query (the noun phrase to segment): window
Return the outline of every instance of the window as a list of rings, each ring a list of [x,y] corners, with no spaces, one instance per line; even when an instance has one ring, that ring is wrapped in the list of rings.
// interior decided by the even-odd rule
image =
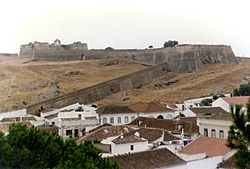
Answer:
[[[117,119],[117,123],[121,123],[121,117],[118,117]]]
[[[72,136],[72,130],[66,130],[66,136]]]
[[[127,123],[128,123],[128,119],[127,115],[124,119],[124,122]]]
[[[219,132],[219,138],[225,139],[224,138],[224,132],[225,131],[221,130]]]
[[[135,118],[135,116],[132,116],[131,119],[132,122]]]
[[[103,124],[107,123],[107,118],[103,118]]]
[[[208,137],[208,129],[206,128],[204,128],[204,136]]]
[[[211,132],[211,137],[215,138],[216,137],[216,133],[215,129],[212,129]]]
[[[113,124],[114,124],[114,117],[110,117],[110,123]]]
[[[134,145],[130,145],[130,150],[134,150]]]

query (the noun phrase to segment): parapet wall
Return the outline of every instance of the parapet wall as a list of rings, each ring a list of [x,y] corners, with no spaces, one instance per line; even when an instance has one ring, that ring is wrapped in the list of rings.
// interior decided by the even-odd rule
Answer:
[[[53,109],[64,107],[73,104],[77,102],[84,104],[86,104],[94,102],[102,99],[112,94],[120,91],[129,89],[134,88],[139,88],[147,84],[153,80],[154,79],[165,74],[169,71],[166,63],[163,63],[137,72],[120,77],[86,88],[76,91],[48,100],[35,104],[26,107],[27,111],[27,113],[32,114],[38,115],[39,113],[43,111],[44,112]]]

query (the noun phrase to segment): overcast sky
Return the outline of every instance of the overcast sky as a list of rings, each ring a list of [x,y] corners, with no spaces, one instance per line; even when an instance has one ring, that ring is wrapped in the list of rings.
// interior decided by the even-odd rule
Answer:
[[[19,48],[20,44],[25,44],[36,41],[47,42],[52,42],[58,37],[64,45],[76,41],[87,42],[90,49],[95,48],[104,48],[108,46],[115,48],[145,48],[152,44],[155,47],[162,47],[164,42],[170,39],[176,40],[180,43],[205,44],[223,44],[230,45],[237,56],[250,56],[249,39],[250,41],[250,3],[246,0],[237,0],[233,1],[227,0],[153,0],[71,0],[41,0],[37,1],[33,0],[1,0],[0,21],[1,21],[0,32],[0,52],[19,52]]]

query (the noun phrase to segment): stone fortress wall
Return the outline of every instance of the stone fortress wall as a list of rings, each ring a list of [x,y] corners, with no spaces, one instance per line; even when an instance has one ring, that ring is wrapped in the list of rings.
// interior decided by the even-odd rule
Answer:
[[[88,104],[102,99],[114,93],[125,90],[135,88],[139,88],[150,83],[154,79],[163,75],[166,75],[163,77],[168,78],[168,68],[166,63],[162,63],[136,72],[107,81],[79,90],[51,99],[42,102],[27,106],[27,113],[32,114],[39,115],[39,113],[43,111],[47,111],[52,109],[64,107],[74,103],[79,102],[83,104]],[[171,76],[169,74],[169,79]]]
[[[152,49],[143,49],[139,50],[135,49],[127,50],[88,50],[87,44],[79,42],[68,45],[61,45],[61,42],[57,39],[54,43],[50,44],[37,42],[26,45],[22,45],[20,51],[20,55],[30,56],[34,60],[62,61],[73,60],[91,60],[100,59],[131,60],[151,63],[156,65],[146,69],[124,76],[107,81],[96,85],[73,92],[51,99],[42,102],[27,106],[27,112],[31,114],[39,114],[40,112],[62,107],[78,102],[85,104],[91,103],[102,99],[116,92],[133,88],[139,88],[149,83],[154,79],[159,77],[162,75],[168,76],[168,71],[177,72],[188,72],[198,70],[203,65],[217,63],[238,63],[237,59],[234,54],[230,46],[222,45],[180,45],[175,47]]]
[[[222,45],[179,45],[175,47],[162,48],[148,49],[144,49],[136,50],[138,49],[118,50],[99,50],[93,49],[89,51],[86,43],[77,42],[69,45],[61,45],[61,43],[58,39],[50,45],[49,43],[43,43],[37,42],[26,45],[22,45],[20,51],[20,55],[26,55],[31,56],[33,60],[63,61],[76,60],[85,60],[108,59],[119,59],[132,60],[146,62],[153,64],[157,64],[166,62],[170,70],[176,72],[186,72],[198,70],[201,66],[205,64],[216,63],[237,63],[237,60],[230,46]]]

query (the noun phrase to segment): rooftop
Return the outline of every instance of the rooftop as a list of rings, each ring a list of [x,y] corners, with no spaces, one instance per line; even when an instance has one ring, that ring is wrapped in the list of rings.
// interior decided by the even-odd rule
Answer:
[[[197,115],[197,117],[201,116],[205,116],[215,114],[228,114],[225,110],[219,107],[201,107],[197,108],[191,108],[189,109]]]
[[[108,138],[109,137],[114,137],[119,136],[130,131],[134,130],[133,128],[125,125],[120,125],[122,126],[103,126],[100,128],[90,133],[85,136],[82,137],[77,141],[80,142],[88,140],[103,140]]]
[[[136,113],[128,107],[126,106],[110,105],[106,105],[108,106],[102,106],[100,107],[95,111],[99,114],[123,114],[132,113]]]
[[[146,140],[137,136],[133,134],[129,135],[123,135],[113,140],[112,142],[116,144],[124,144],[131,143],[142,142],[146,142]]]
[[[148,169],[159,168],[176,166],[185,164],[186,162],[173,153],[167,149],[163,148],[164,149],[157,149],[146,151],[128,154],[121,155],[110,157],[111,161],[116,161],[122,169]]]
[[[137,132],[139,133],[140,137],[147,139],[149,143],[152,142],[153,142],[158,139],[162,137],[163,136],[164,141],[167,141],[178,140],[180,139],[176,137],[171,134],[167,131],[163,129],[149,128],[138,128],[140,129],[133,130],[128,133],[125,133],[124,136],[129,135],[133,135]]]
[[[145,113],[149,112],[153,113],[151,112],[174,112],[174,110],[164,107],[153,102],[139,102],[128,106],[129,108],[135,112],[145,112]]]
[[[236,105],[236,104],[245,106],[247,104],[250,97],[248,96],[239,96],[235,97],[222,97],[222,99],[231,105]]]
[[[209,116],[205,117],[201,117],[203,118],[217,120],[232,121],[233,121],[233,119],[231,115],[232,114],[216,114]]]
[[[214,138],[208,137],[204,137],[202,136],[198,138],[190,143],[181,150],[180,153],[192,155],[195,154],[206,153],[206,155],[207,157],[222,156],[229,152],[230,150],[230,148],[226,146],[227,140],[225,139]]]
[[[196,117],[192,117],[182,118],[180,120],[174,119],[160,119],[154,118],[138,117],[138,118],[131,122],[130,124],[132,125],[136,125],[140,127],[149,127],[153,128],[164,129],[171,132],[177,133],[181,133],[181,129],[184,128],[184,133],[186,134],[190,134],[199,133],[199,129],[197,125],[197,119]]]

